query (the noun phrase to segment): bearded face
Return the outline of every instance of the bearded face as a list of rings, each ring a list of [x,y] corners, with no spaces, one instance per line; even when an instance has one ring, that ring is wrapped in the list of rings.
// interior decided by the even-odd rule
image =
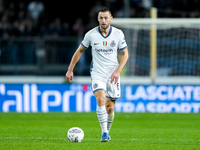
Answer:
[[[101,28],[101,29],[106,30],[110,25],[111,20],[112,22],[112,17],[110,13],[108,12],[99,12],[98,17],[99,24]]]

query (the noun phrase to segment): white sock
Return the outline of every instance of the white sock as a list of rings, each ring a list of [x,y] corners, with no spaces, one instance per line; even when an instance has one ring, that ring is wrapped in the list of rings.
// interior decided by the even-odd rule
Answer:
[[[97,111],[96,109],[98,119],[101,127],[102,129],[102,133],[107,132],[108,132],[107,129],[107,113],[105,108],[105,104],[104,106],[97,106]]]
[[[107,126],[108,134],[110,130],[114,119],[114,110],[112,114],[107,114]]]

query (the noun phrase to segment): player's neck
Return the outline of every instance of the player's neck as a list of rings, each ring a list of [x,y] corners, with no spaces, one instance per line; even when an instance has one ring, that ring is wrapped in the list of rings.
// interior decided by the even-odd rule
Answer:
[[[110,30],[110,26],[106,29],[104,29],[100,27],[100,30],[104,37],[105,35],[105,37],[109,34]]]

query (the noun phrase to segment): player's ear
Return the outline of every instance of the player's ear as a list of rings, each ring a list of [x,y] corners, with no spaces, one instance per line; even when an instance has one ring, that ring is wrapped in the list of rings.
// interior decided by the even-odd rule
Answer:
[[[111,22],[113,18],[111,15]]]
[[[97,15],[97,19],[99,22],[99,12]]]

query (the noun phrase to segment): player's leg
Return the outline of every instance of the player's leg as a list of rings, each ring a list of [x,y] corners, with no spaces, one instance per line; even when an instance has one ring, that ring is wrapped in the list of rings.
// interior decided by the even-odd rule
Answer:
[[[102,142],[108,142],[108,137],[109,137],[107,129],[107,114],[105,104],[106,99],[105,95],[106,87],[106,82],[101,81],[103,80],[95,79],[93,76],[92,81],[92,86],[93,92],[96,98],[97,104],[97,110],[96,108],[97,115],[102,131],[101,143]]]
[[[114,84],[114,82],[110,83],[110,79],[107,83],[107,87],[106,96],[107,97],[106,102],[107,118],[107,126],[108,134],[110,130],[114,119],[114,112],[115,104],[116,100],[120,98],[121,89],[120,88],[120,77],[117,83],[118,84]],[[109,135],[109,140],[111,140],[110,136]]]
[[[107,114],[105,104],[105,99],[106,101],[105,95],[105,91],[103,90],[99,90],[94,93],[94,94],[96,98],[97,102],[97,111],[96,109],[98,119],[102,130],[102,133],[101,142],[107,142],[110,140],[108,139],[109,137],[107,129]]]
[[[102,129],[102,133],[107,132],[107,116],[105,104],[105,91],[103,90],[99,90],[94,93],[94,94],[96,98],[97,102],[97,108],[96,113],[97,111],[97,116],[99,120],[100,125]]]
[[[107,126],[108,134],[110,130],[114,119],[114,109],[116,100],[106,99],[106,104],[107,118]]]

